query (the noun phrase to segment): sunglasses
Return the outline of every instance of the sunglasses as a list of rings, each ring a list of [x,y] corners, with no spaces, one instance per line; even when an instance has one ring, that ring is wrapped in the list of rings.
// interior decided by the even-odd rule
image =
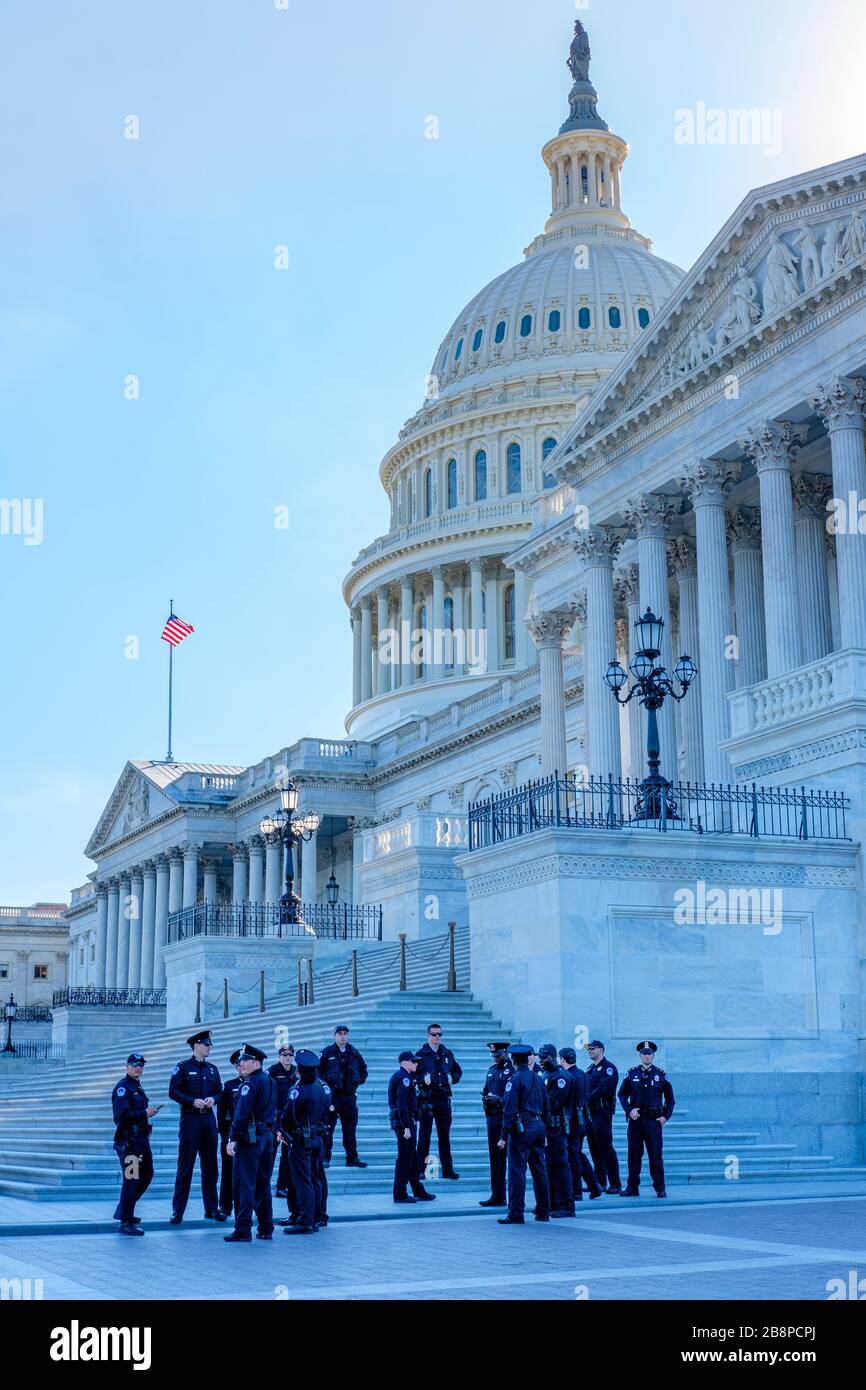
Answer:
[[[435,1037],[441,1037],[443,1033],[436,1031],[430,1033],[430,1036]]]

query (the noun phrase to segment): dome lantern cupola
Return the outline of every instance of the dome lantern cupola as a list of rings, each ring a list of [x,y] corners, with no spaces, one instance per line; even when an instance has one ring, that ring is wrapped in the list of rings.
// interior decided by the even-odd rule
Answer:
[[[552,213],[545,226],[545,234],[573,225],[588,217],[597,222],[600,218],[624,228],[629,228],[629,220],[621,210],[620,193],[620,172],[628,153],[627,143],[612,132],[597,111],[598,95],[589,78],[590,47],[587,32],[577,19],[567,65],[574,81],[569,96],[569,115],[557,135],[543,147],[542,156],[551,176],[552,196]]]

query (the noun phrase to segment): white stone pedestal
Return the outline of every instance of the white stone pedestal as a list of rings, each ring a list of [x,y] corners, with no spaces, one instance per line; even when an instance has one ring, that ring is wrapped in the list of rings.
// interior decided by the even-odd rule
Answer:
[[[164,951],[167,996],[166,1027],[193,1026],[196,1013],[197,983],[201,981],[201,1019],[207,1021],[222,1016],[223,980],[229,979],[229,1016],[257,1007],[260,972],[264,969],[266,997],[291,988],[297,981],[297,961],[315,957],[317,943],[315,935],[285,937],[237,937],[199,936],[171,944]]]

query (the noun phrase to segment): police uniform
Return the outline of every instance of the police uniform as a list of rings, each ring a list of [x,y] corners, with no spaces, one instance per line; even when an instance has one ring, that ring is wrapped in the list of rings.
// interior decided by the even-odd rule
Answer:
[[[287,1070],[279,1060],[267,1069],[276,1086],[276,1115],[278,1120],[286,1108],[289,1092],[299,1081],[299,1071],[294,1063]],[[289,1168],[289,1157],[290,1147],[288,1143],[282,1143],[275,1146],[279,1151],[279,1156],[276,1188],[277,1196],[287,1198],[290,1213],[294,1214],[296,1210],[294,1189]]]
[[[334,1108],[334,1113],[325,1141],[325,1158],[330,1160],[336,1123],[340,1121],[347,1166],[366,1167],[359,1157],[356,1137],[358,1120],[357,1089],[366,1082],[368,1073],[366,1061],[358,1050],[348,1042],[342,1050],[335,1041],[323,1048],[318,1068],[318,1076],[330,1087]],[[349,1031],[341,1027],[334,1031]]]
[[[573,1196],[575,1201],[583,1201],[583,1180],[587,1183],[591,1199],[596,1199],[602,1195],[602,1189],[597,1181],[591,1162],[582,1148],[587,1129],[586,1098],[587,1079],[583,1070],[576,1065],[576,1051],[572,1048],[563,1048],[559,1055],[565,1071],[572,1083],[571,1102],[571,1113],[568,1140],[569,1159],[571,1170]]]
[[[112,1092],[112,1106],[115,1129],[113,1146],[120,1162],[122,1177],[121,1193],[113,1218],[119,1220],[123,1234],[144,1234],[137,1228],[138,1222],[134,1212],[136,1202],[146,1192],[153,1178],[153,1161],[149,1138],[152,1127],[147,1113],[148,1099],[138,1079],[127,1074],[119,1080]],[[127,1060],[127,1065],[144,1065],[145,1059],[140,1053],[131,1053]]]
[[[280,1130],[291,1139],[290,1169],[295,1191],[297,1223],[286,1228],[284,1234],[312,1234],[327,1224],[327,1182],[323,1159],[324,1137],[332,1100],[330,1088],[315,1075],[320,1058],[313,1052],[304,1050],[295,1055],[300,1074],[298,1083],[289,1091],[286,1109],[280,1118]]]
[[[498,1146],[502,1131],[503,1099],[506,1085],[513,1076],[515,1069],[508,1055],[508,1042],[494,1041],[487,1045],[493,1055],[494,1063],[487,1072],[481,1096],[486,1122],[491,1184],[491,1197],[478,1204],[483,1207],[502,1207],[507,1205],[506,1190],[506,1152]]]
[[[587,1082],[586,1095],[588,1118],[587,1140],[598,1184],[612,1194],[622,1190],[618,1159],[612,1140],[612,1119],[616,1109],[616,1096],[618,1080],[618,1068],[604,1055],[600,1062],[591,1064],[586,1071]]]
[[[528,1057],[535,1050],[527,1045],[513,1045],[510,1050],[512,1059],[517,1068],[514,1077],[506,1083],[503,1108],[502,1137],[507,1140],[508,1184],[508,1216],[498,1218],[500,1224],[524,1224],[526,1173],[527,1163],[531,1172],[536,1205],[534,1218],[538,1221],[549,1221],[550,1199],[545,1152],[545,1142],[548,1105],[546,1088],[539,1075],[529,1070]]]
[[[426,1042],[415,1056],[419,1066],[415,1079],[418,1092],[419,1108],[418,1158],[419,1171],[423,1177],[430,1152],[433,1126],[435,1121],[442,1178],[456,1178],[460,1176],[455,1172],[450,1144],[450,1132],[452,1120],[451,1086],[458,1084],[463,1073],[452,1052],[442,1044],[435,1050]]]
[[[276,1089],[270,1075],[259,1067],[242,1076],[237,1092],[229,1138],[236,1146],[233,1168],[233,1198],[235,1214],[234,1233],[223,1238],[229,1242],[250,1242],[253,1210],[256,1214],[258,1239],[271,1239],[274,1226],[270,1183],[275,1139],[275,1103]],[[260,1063],[266,1059],[266,1053],[246,1042],[240,1051],[239,1061],[250,1059]]]
[[[172,1203],[172,1225],[181,1222],[188,1201],[195,1160],[199,1157],[205,1218],[224,1220],[219,1208],[217,1187],[218,1175],[218,1137],[215,1104],[223,1090],[218,1069],[206,1059],[200,1060],[194,1056],[175,1065],[169,1084],[169,1097],[180,1106],[179,1143],[176,1179]],[[187,1039],[188,1046],[211,1042],[210,1033],[206,1030]],[[212,1105],[203,1109],[194,1107],[194,1100],[212,1100]]]
[[[405,1061],[416,1061],[416,1055],[407,1049],[398,1055],[398,1069],[391,1075],[388,1086],[389,1123],[396,1136],[397,1150],[393,1186],[393,1201],[402,1204],[420,1200],[424,1201],[435,1200],[434,1194],[427,1193],[421,1181],[418,1159],[417,1140],[418,1100],[413,1078],[401,1064]],[[411,1187],[412,1197],[407,1194],[407,1184]]]
[[[570,1076],[557,1062],[557,1053],[554,1043],[542,1045],[539,1055],[542,1060],[542,1080],[547,1090],[548,1112],[546,1123],[547,1147],[547,1166],[552,1215],[560,1217],[573,1217],[575,1212],[568,1142],[573,1101],[573,1084]]]
[[[660,1118],[669,1119],[673,1112],[675,1104],[673,1089],[664,1071],[653,1064],[647,1067],[640,1064],[629,1071],[620,1086],[618,1096],[627,1118],[628,1156],[628,1183],[623,1196],[638,1196],[639,1191],[643,1151],[646,1147],[651,1178],[658,1197],[666,1196],[663,1160],[663,1125],[658,1122]],[[637,1045],[638,1052],[656,1054],[657,1044],[645,1041]],[[633,1108],[639,1111],[638,1119],[631,1119],[630,1113]]]
[[[237,1075],[226,1082],[217,1101],[217,1124],[220,1141],[220,1166],[219,1209],[226,1216],[231,1215],[233,1204],[233,1158],[225,1151],[229,1137],[237,1091],[242,1083],[242,1078]],[[231,1054],[230,1063],[235,1066],[241,1053],[238,1050]]]

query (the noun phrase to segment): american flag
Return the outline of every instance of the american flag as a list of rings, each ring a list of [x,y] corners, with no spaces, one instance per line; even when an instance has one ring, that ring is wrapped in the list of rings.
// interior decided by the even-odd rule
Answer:
[[[174,647],[180,644],[186,636],[194,632],[194,627],[180,619],[171,612],[161,635],[162,639]]]

